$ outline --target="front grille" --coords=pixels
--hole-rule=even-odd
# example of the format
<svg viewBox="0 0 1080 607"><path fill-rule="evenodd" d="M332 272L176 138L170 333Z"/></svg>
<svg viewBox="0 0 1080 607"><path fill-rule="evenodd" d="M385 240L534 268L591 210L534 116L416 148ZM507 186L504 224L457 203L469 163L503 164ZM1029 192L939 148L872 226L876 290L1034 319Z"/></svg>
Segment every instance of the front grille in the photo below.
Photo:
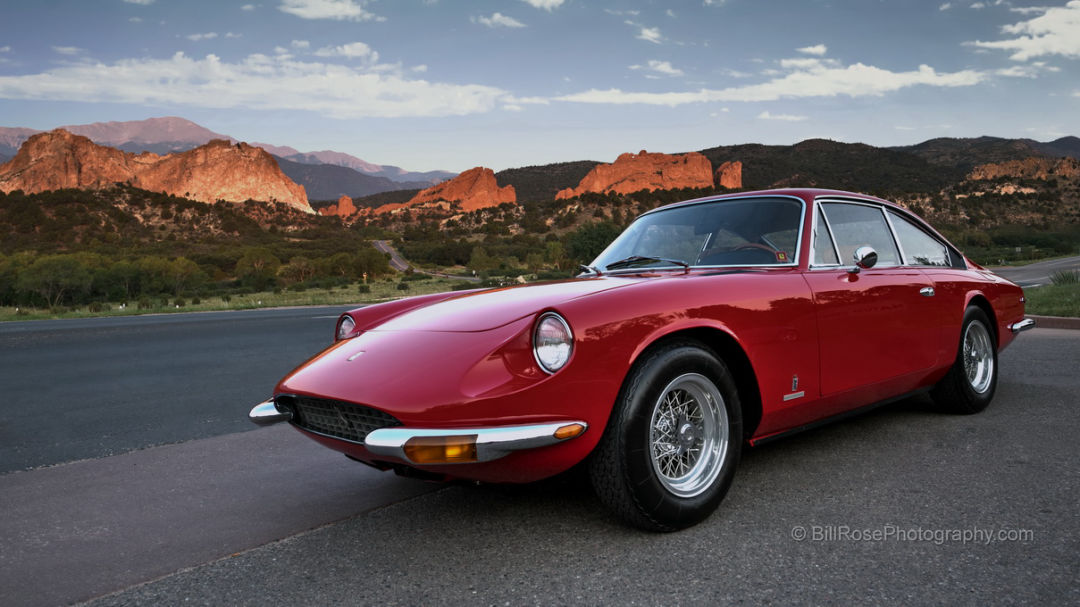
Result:
<svg viewBox="0 0 1080 607"><path fill-rule="evenodd" d="M363 443L366 435L377 429L403 425L400 421L390 415L367 406L341 401L300 396L277 396L275 402L279 409L284 408L293 411L293 423L302 428L316 433L357 443Z"/></svg>

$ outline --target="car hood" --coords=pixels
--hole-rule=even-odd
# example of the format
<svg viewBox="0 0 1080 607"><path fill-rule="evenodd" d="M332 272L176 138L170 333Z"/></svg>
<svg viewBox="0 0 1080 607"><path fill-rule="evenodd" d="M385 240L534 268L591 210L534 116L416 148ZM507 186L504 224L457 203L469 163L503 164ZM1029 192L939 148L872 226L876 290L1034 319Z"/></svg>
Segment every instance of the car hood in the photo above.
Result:
<svg viewBox="0 0 1080 607"><path fill-rule="evenodd" d="M638 277L597 277L506 287L469 293L410 310L372 328L367 331L434 331L469 332L490 330L546 309L557 308L560 303L631 285L647 279Z"/></svg>

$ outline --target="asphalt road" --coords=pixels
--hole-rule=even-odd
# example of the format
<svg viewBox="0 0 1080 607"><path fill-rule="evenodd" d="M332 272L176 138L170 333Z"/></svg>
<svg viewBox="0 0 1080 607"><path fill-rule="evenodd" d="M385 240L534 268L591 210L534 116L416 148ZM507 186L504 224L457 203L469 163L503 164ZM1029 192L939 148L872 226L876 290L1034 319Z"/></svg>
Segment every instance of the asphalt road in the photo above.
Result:
<svg viewBox="0 0 1080 607"><path fill-rule="evenodd" d="M250 430L244 415L282 373L327 343L337 309L303 309L0 325L0 379L5 387L0 445L5 471L0 486L0 605L51 605L93 599L92 605L165 605L424 604L466 602L470 604L960 603L1080 603L1079 442L1080 332L1034 329L1002 354L1000 390L991 408L977 416L942 415L924 399L910 399L866 415L746 452L730 494L718 512L698 527L668 536L628 530L605 513L586 486L573 476L525 487L426 484L370 470L320 447L286 427Z"/></svg>
<svg viewBox="0 0 1080 607"><path fill-rule="evenodd" d="M1073 271L1080 270L1080 256L1078 256L1037 262L1022 266L1011 266L992 268L995 273L1012 281L1022 287L1033 287L1050 284L1050 274L1060 271Z"/></svg>

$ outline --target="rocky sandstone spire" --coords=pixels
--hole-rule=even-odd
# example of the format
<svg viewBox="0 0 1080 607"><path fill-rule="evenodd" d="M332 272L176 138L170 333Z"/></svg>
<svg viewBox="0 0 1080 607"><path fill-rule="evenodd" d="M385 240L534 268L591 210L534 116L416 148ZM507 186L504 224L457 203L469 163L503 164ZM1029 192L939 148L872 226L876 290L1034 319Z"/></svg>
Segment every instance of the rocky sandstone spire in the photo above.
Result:
<svg viewBox="0 0 1080 607"><path fill-rule="evenodd" d="M245 143L233 144L225 140L215 140L189 151L161 156L151 153L133 154L93 143L89 138L58 130L36 134L25 141L14 158L0 167L0 190L7 192L18 189L30 193L66 188L101 189L121 182L142 189L176 195L203 202L256 200L283 203L312 214L304 188L284 176L273 157L263 150Z"/></svg>

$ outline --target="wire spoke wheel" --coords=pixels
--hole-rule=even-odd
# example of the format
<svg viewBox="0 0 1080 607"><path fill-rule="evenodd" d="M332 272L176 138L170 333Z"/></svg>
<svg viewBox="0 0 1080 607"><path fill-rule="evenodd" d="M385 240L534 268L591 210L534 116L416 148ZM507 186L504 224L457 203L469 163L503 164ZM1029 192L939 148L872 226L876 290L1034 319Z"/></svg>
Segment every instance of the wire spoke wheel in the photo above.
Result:
<svg viewBox="0 0 1080 607"><path fill-rule="evenodd" d="M687 498L699 495L710 487L722 470L730 436L730 426L723 398L715 384L704 376L696 373L687 373L672 380L661 392L653 408L650 426L649 448L653 468L664 489L679 497Z"/></svg>
<svg viewBox="0 0 1080 607"><path fill-rule="evenodd" d="M993 377L994 365L994 352L989 333L986 327L979 321L969 323L966 329L963 341L963 365L968 383L976 393L983 394L989 389Z"/></svg>

